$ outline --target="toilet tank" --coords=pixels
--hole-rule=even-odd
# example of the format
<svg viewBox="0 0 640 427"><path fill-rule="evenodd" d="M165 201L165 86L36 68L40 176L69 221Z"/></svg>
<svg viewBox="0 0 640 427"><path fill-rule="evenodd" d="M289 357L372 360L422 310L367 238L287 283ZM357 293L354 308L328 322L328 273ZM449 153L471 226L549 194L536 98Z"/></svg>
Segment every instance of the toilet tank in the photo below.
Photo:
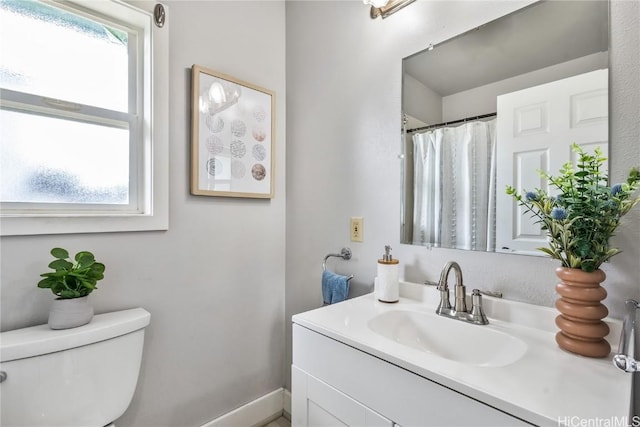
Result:
<svg viewBox="0 0 640 427"><path fill-rule="evenodd" d="M76 328L61 330L52 330L47 325L43 325L0 333L0 378L4 378L0 384L0 425L4 427L25 426L102 427L119 418L129 406L135 390L141 363L145 327L149 324L150 314L142 308L126 310L96 315L89 324Z"/></svg>

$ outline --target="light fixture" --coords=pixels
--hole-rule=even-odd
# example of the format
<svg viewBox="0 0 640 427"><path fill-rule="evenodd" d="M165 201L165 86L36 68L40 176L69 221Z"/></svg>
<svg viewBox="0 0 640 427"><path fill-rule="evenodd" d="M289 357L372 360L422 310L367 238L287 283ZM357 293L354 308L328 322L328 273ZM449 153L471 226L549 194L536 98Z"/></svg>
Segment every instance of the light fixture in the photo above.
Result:
<svg viewBox="0 0 640 427"><path fill-rule="evenodd" d="M416 0L363 0L364 4L371 5L370 16L373 20L379 16L385 18L398 11L409 4Z"/></svg>
<svg viewBox="0 0 640 427"><path fill-rule="evenodd" d="M388 0L363 0L363 3L366 4L370 5L375 8L379 8L384 6L390 1Z"/></svg>

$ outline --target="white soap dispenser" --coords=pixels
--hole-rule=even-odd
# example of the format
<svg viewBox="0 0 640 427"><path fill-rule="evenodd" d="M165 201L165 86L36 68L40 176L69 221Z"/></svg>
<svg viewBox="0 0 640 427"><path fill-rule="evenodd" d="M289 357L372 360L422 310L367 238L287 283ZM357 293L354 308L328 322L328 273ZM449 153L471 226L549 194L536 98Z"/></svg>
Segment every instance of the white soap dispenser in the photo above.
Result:
<svg viewBox="0 0 640 427"><path fill-rule="evenodd" d="M378 260L377 269L377 276L375 279L375 291L377 299L382 302L391 303L399 301L399 260L392 258L390 245L386 245L383 258Z"/></svg>

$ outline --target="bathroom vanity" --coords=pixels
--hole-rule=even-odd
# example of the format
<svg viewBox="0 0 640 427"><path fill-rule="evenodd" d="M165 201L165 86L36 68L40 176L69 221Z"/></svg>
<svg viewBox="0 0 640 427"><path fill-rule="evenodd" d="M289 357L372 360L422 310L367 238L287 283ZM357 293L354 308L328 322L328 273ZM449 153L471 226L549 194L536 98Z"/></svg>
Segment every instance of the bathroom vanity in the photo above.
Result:
<svg viewBox="0 0 640 427"><path fill-rule="evenodd" d="M590 359L568 353L558 348L555 342L555 309L485 297L484 306L490 325L474 325L436 315L437 291L432 287L401 282L401 300L394 304L381 303L371 294L293 316L292 426L326 425L373 426L452 426L581 425L587 422L623 422L628 415L631 396L631 377L614 368L610 358ZM621 324L609 319L611 346L616 349Z"/></svg>

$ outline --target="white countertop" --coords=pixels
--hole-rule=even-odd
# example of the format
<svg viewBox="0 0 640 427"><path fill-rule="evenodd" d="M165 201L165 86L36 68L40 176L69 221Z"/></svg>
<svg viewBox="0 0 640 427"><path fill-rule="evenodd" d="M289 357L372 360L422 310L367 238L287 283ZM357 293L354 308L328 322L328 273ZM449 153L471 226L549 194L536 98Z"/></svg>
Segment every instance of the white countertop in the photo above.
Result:
<svg viewBox="0 0 640 427"><path fill-rule="evenodd" d="M560 349L555 342L556 329L554 322L557 313L555 309L487 297L483 297L484 309L490 321L489 326L467 325L471 334L475 328L491 328L518 338L526 343L527 351L517 362L505 366L491 367L472 365L449 360L428 352L403 345L376 333L368 327L368 322L377 315L396 310L407 310L433 313L437 305L438 293L433 287L402 282L400 302L392 304L379 302L370 294L293 316L293 322L370 354L520 418L537 425L620 425L628 417L631 397L631 375L614 367L611 358L595 359L578 356ZM619 321L606 319L612 331L607 338L613 349L617 349L621 325Z"/></svg>

